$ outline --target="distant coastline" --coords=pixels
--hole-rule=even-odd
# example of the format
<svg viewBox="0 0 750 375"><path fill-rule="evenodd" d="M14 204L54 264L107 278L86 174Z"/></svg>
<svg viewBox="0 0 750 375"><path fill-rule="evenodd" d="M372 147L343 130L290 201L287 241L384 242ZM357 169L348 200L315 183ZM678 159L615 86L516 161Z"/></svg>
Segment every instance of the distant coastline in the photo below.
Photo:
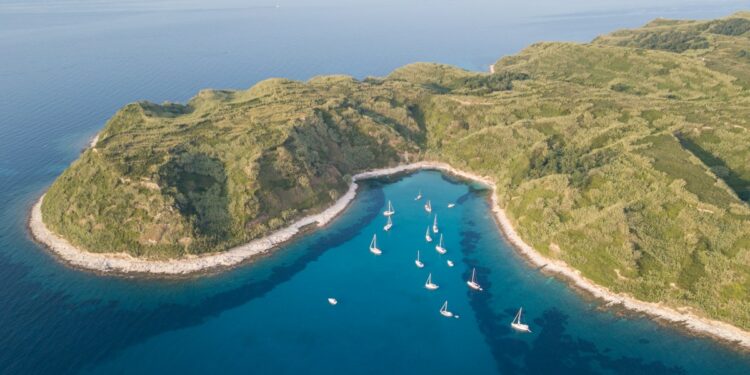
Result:
<svg viewBox="0 0 750 375"><path fill-rule="evenodd" d="M508 240L531 264L543 268L544 272L557 275L597 298L607 301L607 305L619 305L629 310L644 313L670 323L679 325L691 331L736 344L745 349L750 349L750 332L720 321L704 318L688 312L681 312L661 304L641 301L627 295L615 293L583 277L580 272L562 261L550 259L535 250L523 240L515 230L511 221L499 204L496 194L496 186L489 178L456 169L446 163L432 162L418 162L389 168L371 170L355 175L348 191L331 206L320 213L307 216L267 236L219 253L168 260L149 260L136 258L126 254L112 254L92 253L79 249L49 230L43 223L41 209L44 195L33 205L29 221L29 228L35 239L46 246L59 257L72 266L105 273L168 275L185 275L235 266L261 254L266 253L298 235L304 227L315 224L319 227L326 225L346 209L356 195L357 181L425 170L438 170L463 179L479 182L492 188L491 201L492 211L500 229Z"/></svg>

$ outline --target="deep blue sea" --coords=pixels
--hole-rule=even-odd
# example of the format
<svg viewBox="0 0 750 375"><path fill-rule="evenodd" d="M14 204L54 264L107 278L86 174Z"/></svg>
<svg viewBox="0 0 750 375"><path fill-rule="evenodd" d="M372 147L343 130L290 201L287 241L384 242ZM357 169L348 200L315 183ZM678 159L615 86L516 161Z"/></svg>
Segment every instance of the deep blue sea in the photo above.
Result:
<svg viewBox="0 0 750 375"><path fill-rule="evenodd" d="M690 336L642 317L609 310L526 264L503 239L490 215L484 189L445 178L437 172L422 172L395 180L366 182L351 207L335 222L251 264L208 277L173 280L106 277L67 268L29 239L25 225L28 209L121 105L137 100L186 101L202 88L246 88L270 76L305 80L319 74L343 73L358 77L384 75L396 67L419 60L454 64L472 70L484 70L498 58L539 40L588 41L599 34L625 27L636 27L656 17L713 18L733 13L748 3L737 1L596 1L364 1L360 0L236 2L163 1L0 1L0 373L5 374L337 374L749 374L750 358L708 339ZM432 220L413 199L419 189L434 205L449 253L440 257L424 240L424 230ZM509 321L522 305L533 334L511 332ZM390 199L395 204L394 229L385 234L382 212ZM471 292L464 283L475 266L484 292ZM367 250L372 233L378 233L383 255L375 257ZM460 319L446 319L437 312L445 299ZM428 271L440 288L431 292L422 288ZM417 270L413 261L419 248L426 266ZM339 299L335 308L325 301L329 296Z"/></svg>

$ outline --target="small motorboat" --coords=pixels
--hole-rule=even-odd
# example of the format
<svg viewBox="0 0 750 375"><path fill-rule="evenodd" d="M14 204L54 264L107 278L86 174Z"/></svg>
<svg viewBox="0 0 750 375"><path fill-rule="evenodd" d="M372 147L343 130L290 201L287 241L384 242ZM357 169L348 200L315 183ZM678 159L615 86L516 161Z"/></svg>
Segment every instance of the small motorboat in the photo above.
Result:
<svg viewBox="0 0 750 375"><path fill-rule="evenodd" d="M439 285L436 284L432 282L431 277L431 273L430 273L425 284L425 288L429 290L435 290L439 288Z"/></svg>
<svg viewBox="0 0 750 375"><path fill-rule="evenodd" d="M328 303L331 305L335 305L333 306L337 305L338 302L337 299L333 298L328 298Z"/></svg>
<svg viewBox="0 0 750 375"><path fill-rule="evenodd" d="M474 268L472 272L472 274L471 279L467 281L467 285L472 289L479 291L481 291L483 290L480 285L476 282L476 269Z"/></svg>
<svg viewBox="0 0 750 375"><path fill-rule="evenodd" d="M528 325L526 324L521 323L522 307L521 307L515 317L511 324L511 327L515 330L521 332L527 333L531 333L531 331Z"/></svg>
<svg viewBox="0 0 750 375"><path fill-rule="evenodd" d="M454 262L450 260L447 260L446 263L448 267L452 267L454 266Z"/></svg>
<svg viewBox="0 0 750 375"><path fill-rule="evenodd" d="M447 207L450 208L456 207L455 206L455 204L453 203L449 203Z"/></svg>

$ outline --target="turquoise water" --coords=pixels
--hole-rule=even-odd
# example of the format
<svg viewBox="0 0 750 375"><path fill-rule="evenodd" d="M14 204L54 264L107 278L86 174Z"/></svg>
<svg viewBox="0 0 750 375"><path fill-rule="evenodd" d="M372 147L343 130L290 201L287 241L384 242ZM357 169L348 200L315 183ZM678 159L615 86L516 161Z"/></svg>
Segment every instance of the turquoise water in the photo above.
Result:
<svg viewBox="0 0 750 375"><path fill-rule="evenodd" d="M31 204L66 167L117 108L136 99L184 101L203 88L245 88L266 77L277 76L305 79L320 74L381 75L412 61L437 61L482 71L497 58L538 40L586 40L616 28L637 26L657 16L707 18L729 14L746 4L734 1L667 1L657 8L646 2L504 2L467 0L460 2L329 2L281 1L280 6L224 2L209 8L197 2L75 1L0 2L0 308L0 374L241 373L520 373L632 373L750 374L750 360L707 339L691 337L636 316L616 314L575 294L568 287L528 266L503 240L489 215L484 191L446 180L434 172L419 173L390 184L375 181L366 186L340 220L250 265L209 277L172 280L105 277L63 266L29 239L24 224ZM419 188L435 203L449 253L442 257L423 243L424 230L430 219L412 198ZM522 335L511 332L507 324L522 304L534 334ZM382 233L386 200L392 199L398 211L392 233ZM485 291L471 294L464 282L474 266ZM379 232L383 256L375 257L366 250L373 232ZM460 319L443 319L437 311L445 299ZM430 270L441 289L429 293L421 286ZM426 269L417 270L412 261L421 247ZM340 299L334 308L325 303L329 295ZM445 267L444 258L452 258L455 268ZM444 205L452 200L459 204L449 211Z"/></svg>

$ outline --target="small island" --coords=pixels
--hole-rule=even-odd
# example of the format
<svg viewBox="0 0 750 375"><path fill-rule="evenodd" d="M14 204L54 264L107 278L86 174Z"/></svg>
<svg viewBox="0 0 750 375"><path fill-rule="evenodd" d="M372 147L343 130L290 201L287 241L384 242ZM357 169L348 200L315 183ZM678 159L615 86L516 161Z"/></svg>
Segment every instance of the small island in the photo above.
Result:
<svg viewBox="0 0 750 375"><path fill-rule="evenodd" d="M586 44L542 42L497 62L487 74L444 65L418 62L398 69L385 77L359 80L346 76L322 76L303 82L270 78L245 91L203 90L186 104L137 102L125 106L110 119L97 139L53 184L32 210L30 226L35 237L72 265L104 272L182 274L235 265L281 244L311 225L324 225L344 209L356 193L357 180L422 169L436 169L491 185L496 218L507 236L532 263L559 274L598 297L750 347L750 61L750 13L744 12L713 21L684 21L657 19L638 29L617 31Z"/></svg>

